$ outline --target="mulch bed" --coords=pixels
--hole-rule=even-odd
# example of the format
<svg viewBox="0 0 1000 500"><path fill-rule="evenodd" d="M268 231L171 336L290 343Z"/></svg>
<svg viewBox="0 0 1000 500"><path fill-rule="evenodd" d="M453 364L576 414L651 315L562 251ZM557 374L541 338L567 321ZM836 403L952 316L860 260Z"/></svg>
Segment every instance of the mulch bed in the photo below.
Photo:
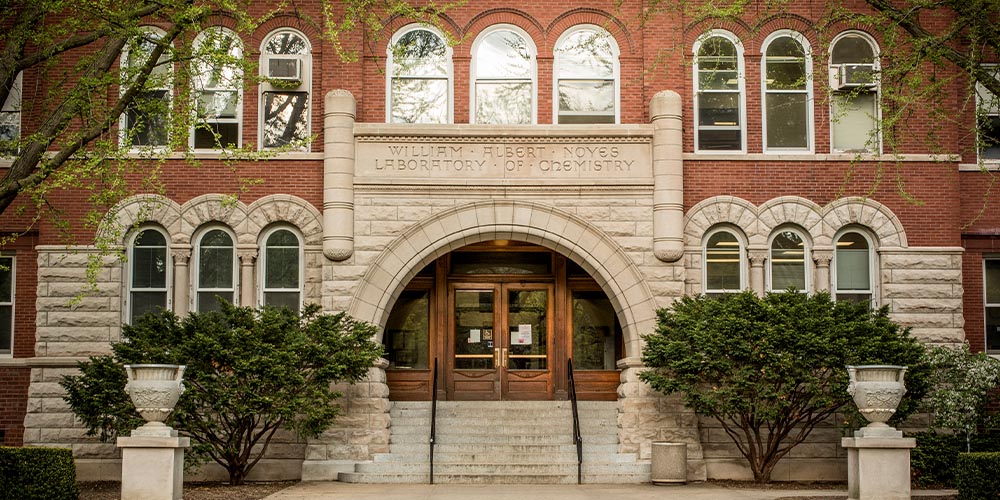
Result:
<svg viewBox="0 0 1000 500"><path fill-rule="evenodd" d="M284 482L257 482L249 483L239 486L231 486L225 483L184 483L184 500L259 500L297 483L296 481L286 481ZM79 500L116 500L120 499L121 486L119 482L79 482L80 493Z"/></svg>

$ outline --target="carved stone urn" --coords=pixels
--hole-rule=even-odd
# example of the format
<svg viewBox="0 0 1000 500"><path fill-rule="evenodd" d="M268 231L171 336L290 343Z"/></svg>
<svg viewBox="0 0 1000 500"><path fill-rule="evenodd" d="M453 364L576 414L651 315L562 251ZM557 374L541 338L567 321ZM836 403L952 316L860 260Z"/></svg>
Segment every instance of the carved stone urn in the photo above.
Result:
<svg viewBox="0 0 1000 500"><path fill-rule="evenodd" d="M132 435L172 435L172 430L167 426L163 422L174 408L184 388L182 381L183 374L186 367L182 365L152 364L139 364L135 365L125 365L128 380L125 389L141 416L148 421L145 425L133 431Z"/></svg>
<svg viewBox="0 0 1000 500"><path fill-rule="evenodd" d="M906 391L904 383L904 375L907 368L903 366L885 365L868 365L864 366L847 366L850 380L848 390L860 412L870 423L855 433L856 437L900 437L902 433L889 426L886 422L895 412L897 407Z"/></svg>

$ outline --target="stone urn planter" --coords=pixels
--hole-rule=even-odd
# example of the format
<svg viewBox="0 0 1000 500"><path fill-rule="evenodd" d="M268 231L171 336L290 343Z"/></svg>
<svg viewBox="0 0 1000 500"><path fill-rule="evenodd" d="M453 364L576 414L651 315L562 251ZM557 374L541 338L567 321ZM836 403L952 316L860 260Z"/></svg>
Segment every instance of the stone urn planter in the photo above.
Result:
<svg viewBox="0 0 1000 500"><path fill-rule="evenodd" d="M906 391L904 383L904 375L907 368L903 366L885 365L866 365L864 366L847 366L850 382L848 388L848 392L852 397L860 412L870 423L864 428L856 432L855 436L876 436L885 437L902 435L897 431L885 423L895 412L897 407Z"/></svg>
<svg viewBox="0 0 1000 500"><path fill-rule="evenodd" d="M138 364L136 365L125 365L128 380L125 389L141 416L147 420L147 424L136 430L140 434L159 434L170 429L163 422L174 408L184 388L182 381L183 374L186 367L182 365L150 364Z"/></svg>

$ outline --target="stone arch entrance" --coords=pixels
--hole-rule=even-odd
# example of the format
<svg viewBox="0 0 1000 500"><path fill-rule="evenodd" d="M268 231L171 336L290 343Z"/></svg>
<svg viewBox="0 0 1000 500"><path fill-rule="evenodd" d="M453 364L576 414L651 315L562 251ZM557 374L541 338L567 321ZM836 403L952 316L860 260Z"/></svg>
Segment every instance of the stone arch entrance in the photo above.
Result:
<svg viewBox="0 0 1000 500"><path fill-rule="evenodd" d="M641 333L652 331L655 325L655 303L651 292L638 269L617 243L598 228L578 217L554 207L532 202L509 200L487 200L467 204L439 213L411 227L390 243L370 265L351 301L349 312L353 317L371 322L380 327L380 336L392 306L406 285L422 268L442 256L467 245L497 239L524 241L548 248L573 260L592 276L611 301L622 325L626 358L637 358L641 352Z"/></svg>

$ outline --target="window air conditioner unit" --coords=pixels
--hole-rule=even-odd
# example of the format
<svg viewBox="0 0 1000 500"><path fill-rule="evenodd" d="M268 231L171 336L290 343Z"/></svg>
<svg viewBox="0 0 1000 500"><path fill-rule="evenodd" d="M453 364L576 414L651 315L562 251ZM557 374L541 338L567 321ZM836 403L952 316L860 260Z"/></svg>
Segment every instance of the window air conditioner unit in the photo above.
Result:
<svg viewBox="0 0 1000 500"><path fill-rule="evenodd" d="M852 88L861 87L870 88L875 86L875 70L874 65L870 64L838 64L837 78L835 84L836 89Z"/></svg>
<svg viewBox="0 0 1000 500"><path fill-rule="evenodd" d="M268 79L292 82L296 82L301 80L301 63L298 57L270 57L267 61L267 75Z"/></svg>

